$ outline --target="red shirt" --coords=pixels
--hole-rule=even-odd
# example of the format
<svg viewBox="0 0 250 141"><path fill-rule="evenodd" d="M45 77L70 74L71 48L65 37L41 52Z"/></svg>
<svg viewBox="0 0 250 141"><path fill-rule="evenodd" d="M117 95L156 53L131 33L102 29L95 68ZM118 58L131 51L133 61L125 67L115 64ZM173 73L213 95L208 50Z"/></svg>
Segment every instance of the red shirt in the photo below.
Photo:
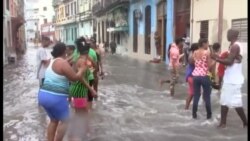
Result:
<svg viewBox="0 0 250 141"><path fill-rule="evenodd" d="M219 63L218 68L217 72L218 70L218 75L219 77L223 77L224 75L224 71L225 73L226 66L220 63ZM230 52L227 51L223 52L220 56L221 59L225 59L229 54L229 53Z"/></svg>

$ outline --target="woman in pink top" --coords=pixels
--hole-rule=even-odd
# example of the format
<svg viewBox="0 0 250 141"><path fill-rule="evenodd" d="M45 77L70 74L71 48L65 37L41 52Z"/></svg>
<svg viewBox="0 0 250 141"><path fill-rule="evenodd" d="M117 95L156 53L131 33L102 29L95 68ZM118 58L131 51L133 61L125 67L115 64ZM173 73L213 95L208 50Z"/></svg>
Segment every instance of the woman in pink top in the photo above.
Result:
<svg viewBox="0 0 250 141"><path fill-rule="evenodd" d="M179 39L176 39L175 43L170 44L169 49L169 54L168 54L170 62L169 60L169 68L171 72L171 80L162 80L160 81L161 85L165 82L166 83L170 83L170 95L173 96L174 96L175 84L177 83L179 75L179 69L180 65L179 61L184 55L185 54L180 54L180 48L184 47L183 46L183 44L184 40L181 38L177 38Z"/></svg>
<svg viewBox="0 0 250 141"><path fill-rule="evenodd" d="M175 90L175 85L177 82L179 77L180 61L179 61L184 55L185 54L180 54L180 50L183 46L183 44L184 40L181 38L177 39L176 39L175 43L172 44L170 50L170 55L169 59L170 59L169 67L171 70L171 74L170 91L170 95L173 96L174 96Z"/></svg>
<svg viewBox="0 0 250 141"><path fill-rule="evenodd" d="M193 79L194 96L193 103L193 108L192 115L195 120L197 117L197 112L199 100L201 93L201 86L203 90L203 95L205 102L207 114L207 119L210 119L212 115L211 108L211 102L210 98L211 90L211 82L208 76L207 75L212 65L212 62L210 58L210 53L208 50L208 45L209 47L208 40L203 38L199 40L199 49L197 50L193 53L193 62L195 66L195 67L192 73Z"/></svg>

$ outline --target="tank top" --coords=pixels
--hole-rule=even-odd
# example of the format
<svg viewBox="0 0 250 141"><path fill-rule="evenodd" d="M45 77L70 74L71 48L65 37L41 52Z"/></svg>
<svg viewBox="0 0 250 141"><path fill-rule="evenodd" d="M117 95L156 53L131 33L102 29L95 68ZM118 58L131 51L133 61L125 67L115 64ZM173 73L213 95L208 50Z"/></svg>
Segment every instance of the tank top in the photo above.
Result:
<svg viewBox="0 0 250 141"><path fill-rule="evenodd" d="M57 95L68 95L69 93L69 82L67 78L65 76L57 74L57 73L53 71L52 66L55 60L60 59L62 58L55 58L57 59L53 59L50 63L45 73L45 78L43 86L42 85L41 89L57 93L60 93Z"/></svg>
<svg viewBox="0 0 250 141"><path fill-rule="evenodd" d="M244 78L242 70L242 62L240 63L234 63L230 66L227 66L225 72L224 71L223 83L228 84L243 84L244 82ZM239 46L240 50L240 54L243 58L243 50L242 45L238 42L233 43L236 44Z"/></svg>
<svg viewBox="0 0 250 141"><path fill-rule="evenodd" d="M204 55L200 58L202 59L195 59L195 64L194 62L195 67L192 73L193 76L207 76L208 72L207 56L207 54L206 56L207 52L202 54Z"/></svg>

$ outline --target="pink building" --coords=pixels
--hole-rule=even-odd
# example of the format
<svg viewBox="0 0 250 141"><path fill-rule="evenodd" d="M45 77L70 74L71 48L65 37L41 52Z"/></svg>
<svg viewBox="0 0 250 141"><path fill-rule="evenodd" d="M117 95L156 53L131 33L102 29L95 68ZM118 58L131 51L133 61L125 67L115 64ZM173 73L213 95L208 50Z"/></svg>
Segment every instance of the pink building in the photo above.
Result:
<svg viewBox="0 0 250 141"><path fill-rule="evenodd" d="M51 40L51 41L55 42L56 41L55 36L55 31L54 24L52 23L45 23L41 25L41 36L46 36L50 38Z"/></svg>

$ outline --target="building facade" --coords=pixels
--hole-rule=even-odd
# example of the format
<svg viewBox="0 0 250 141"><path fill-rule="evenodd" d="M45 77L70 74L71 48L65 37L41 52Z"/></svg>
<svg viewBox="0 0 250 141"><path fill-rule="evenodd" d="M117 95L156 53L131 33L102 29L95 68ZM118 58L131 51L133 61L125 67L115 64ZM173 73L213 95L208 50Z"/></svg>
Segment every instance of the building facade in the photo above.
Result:
<svg viewBox="0 0 250 141"><path fill-rule="evenodd" d="M56 37L55 38L68 44L69 43L73 43L78 36L79 35L78 30L79 32L78 27L79 20L78 11L77 0L65 0L61 1L54 1L54 7L56 14L55 33Z"/></svg>
<svg viewBox="0 0 250 141"><path fill-rule="evenodd" d="M53 23L54 21L53 22L55 14L52 3L53 2L52 0L48 0L44 1L45 0L39 0L37 4L38 6L39 11L38 12L39 24L38 22L39 32L40 36L42 33L41 29L42 27L43 26L49 23Z"/></svg>
<svg viewBox="0 0 250 141"><path fill-rule="evenodd" d="M64 36L64 31L65 33L63 25L65 20L66 20L65 11L65 6L62 1L59 0L59 1L54 0L53 5L55 12L55 23L54 21L55 27L55 37L57 41L60 41L65 42L66 40L66 38Z"/></svg>
<svg viewBox="0 0 250 141"><path fill-rule="evenodd" d="M4 40L5 48L7 45L7 49L5 50L4 51L7 56L9 62L10 61L16 61L17 57L17 55L20 55L24 53L26 49L25 42L25 32L24 21L25 23L24 16L24 1L22 0L6 0L5 3L6 9L4 9L4 17L6 17L5 21L4 22L4 27L8 27L7 28L3 30L10 33L4 35Z"/></svg>
<svg viewBox="0 0 250 141"><path fill-rule="evenodd" d="M27 8L25 11L25 18L26 24L25 22L26 28L26 39L27 43L29 42L33 42L38 38L39 32L38 33L39 29L38 27L39 19L39 14L38 16L39 9L37 8Z"/></svg>
<svg viewBox="0 0 250 141"><path fill-rule="evenodd" d="M78 12L79 20L78 27L79 31L77 32L79 32L79 36L89 37L93 36L93 24L92 9L93 1L91 0L92 1L81 0L76 1L78 2L78 6L79 14Z"/></svg>
<svg viewBox="0 0 250 141"><path fill-rule="evenodd" d="M47 24L42 24L41 27L41 36L45 36L50 38L51 41L56 41L55 36L55 30L54 23L45 23Z"/></svg>
<svg viewBox="0 0 250 141"><path fill-rule="evenodd" d="M11 26L11 22L10 5L10 1L8 0L3 0L3 34L4 32L3 37L3 63L4 65L8 64L8 57L11 53L13 51L12 46L12 37Z"/></svg>
<svg viewBox="0 0 250 141"><path fill-rule="evenodd" d="M247 0L240 0L236 1L232 0L219 0L221 1L213 0L206 0L198 1L192 0L191 7L191 34L191 42L197 42L199 38L199 33L201 32L205 33L208 38L210 44L217 42L221 43L222 50L227 50L230 44L227 40L227 33L228 29L232 28L240 30L239 40L244 47L243 66L244 66L243 70L246 79L247 73L247 52L248 48L247 46L248 42L248 38L247 31L248 25L247 18L248 20L247 11ZM208 7L213 7L213 11L212 9Z"/></svg>
<svg viewBox="0 0 250 141"><path fill-rule="evenodd" d="M94 27L93 27L96 34L97 42L100 43L105 43L105 42L109 43L113 40L117 45L116 53L121 54L127 54L128 50L128 44L129 34L128 19L129 5L130 1L128 0L117 0L109 1L102 0L98 1L95 1L93 7L93 12L95 20L94 23Z"/></svg>

